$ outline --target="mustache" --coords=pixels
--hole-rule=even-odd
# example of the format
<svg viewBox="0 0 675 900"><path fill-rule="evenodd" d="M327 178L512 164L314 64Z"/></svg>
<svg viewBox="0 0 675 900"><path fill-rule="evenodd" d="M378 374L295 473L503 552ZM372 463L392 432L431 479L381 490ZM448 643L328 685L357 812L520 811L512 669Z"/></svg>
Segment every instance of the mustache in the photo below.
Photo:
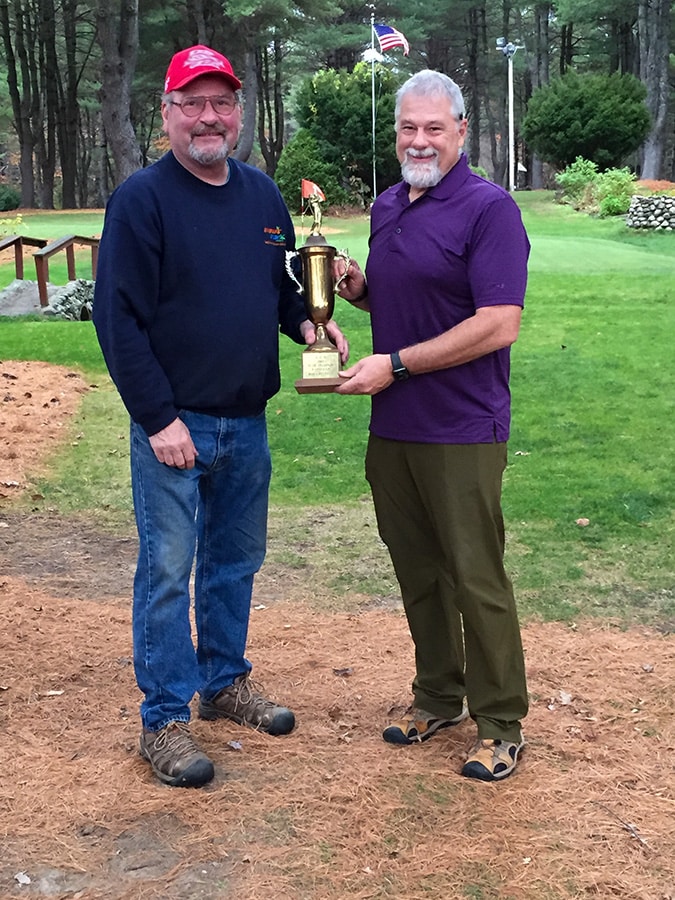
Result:
<svg viewBox="0 0 675 900"><path fill-rule="evenodd" d="M438 151L432 148L427 148L423 150L417 150L408 148L406 151L406 156L412 158L420 159L431 158L435 158L434 159L438 157Z"/></svg>
<svg viewBox="0 0 675 900"><path fill-rule="evenodd" d="M207 126L201 126L192 130L191 137L209 135L219 135L225 137L226 135L226 130L223 126L219 125Z"/></svg>

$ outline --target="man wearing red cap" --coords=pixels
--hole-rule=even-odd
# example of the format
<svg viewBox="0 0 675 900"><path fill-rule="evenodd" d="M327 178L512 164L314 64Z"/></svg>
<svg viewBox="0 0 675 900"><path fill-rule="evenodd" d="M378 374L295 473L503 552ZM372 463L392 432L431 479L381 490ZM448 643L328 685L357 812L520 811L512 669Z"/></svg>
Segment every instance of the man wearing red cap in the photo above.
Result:
<svg viewBox="0 0 675 900"><path fill-rule="evenodd" d="M132 175L110 196L100 248L93 318L108 368L132 420L130 449L133 499L139 538L139 555L134 584L133 616L134 668L143 697L140 751L161 781L174 786L201 786L214 778L214 766L189 733L190 701L199 693L199 715L205 719L227 718L274 735L287 734L295 726L294 713L264 696L250 677L251 665L245 653L253 581L265 554L268 491L271 469L265 419L265 403L279 390L278 331L299 343L313 344L316 332L285 269L285 252L295 247L293 224L275 183L261 172L230 157L241 130L240 82L226 57L201 44L173 56L166 77L161 116L172 149L155 164ZM191 638L189 585L194 561L196 649ZM348 345L333 321L327 328L346 362Z"/></svg>

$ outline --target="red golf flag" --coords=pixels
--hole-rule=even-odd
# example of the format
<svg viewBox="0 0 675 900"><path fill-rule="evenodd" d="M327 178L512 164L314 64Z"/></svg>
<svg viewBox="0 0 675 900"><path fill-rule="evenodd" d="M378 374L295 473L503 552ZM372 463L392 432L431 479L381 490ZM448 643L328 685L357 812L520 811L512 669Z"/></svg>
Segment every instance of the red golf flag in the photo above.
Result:
<svg viewBox="0 0 675 900"><path fill-rule="evenodd" d="M306 179L302 179L301 185L302 185L302 198L308 198L313 195L318 195L319 199L323 201L326 199L324 194L320 187L315 183Z"/></svg>

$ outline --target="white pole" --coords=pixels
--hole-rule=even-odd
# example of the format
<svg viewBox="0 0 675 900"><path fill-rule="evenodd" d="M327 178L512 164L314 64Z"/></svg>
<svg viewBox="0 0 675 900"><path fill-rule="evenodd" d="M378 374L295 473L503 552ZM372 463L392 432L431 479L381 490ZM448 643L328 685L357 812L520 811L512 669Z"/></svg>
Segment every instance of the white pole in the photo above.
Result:
<svg viewBox="0 0 675 900"><path fill-rule="evenodd" d="M373 193L373 201L377 198L376 168L376 153L375 146L376 124L375 91L375 55L373 51L371 55L371 104L372 126L372 136L371 140L372 146L372 171ZM374 13L371 11L371 50L374 51L374 40L375 36L374 25Z"/></svg>
<svg viewBox="0 0 675 900"><path fill-rule="evenodd" d="M497 39L497 49L502 52L507 59L508 67L508 109L508 188L510 192L514 192L516 188L515 165L515 141L514 118L514 93L513 70L513 58L516 52L520 47L510 42L507 43L503 36Z"/></svg>
<svg viewBox="0 0 675 900"><path fill-rule="evenodd" d="M508 149L509 157L509 190L512 194L515 190L515 146L514 123L514 96L513 73L513 53L508 53L508 135L509 145Z"/></svg>

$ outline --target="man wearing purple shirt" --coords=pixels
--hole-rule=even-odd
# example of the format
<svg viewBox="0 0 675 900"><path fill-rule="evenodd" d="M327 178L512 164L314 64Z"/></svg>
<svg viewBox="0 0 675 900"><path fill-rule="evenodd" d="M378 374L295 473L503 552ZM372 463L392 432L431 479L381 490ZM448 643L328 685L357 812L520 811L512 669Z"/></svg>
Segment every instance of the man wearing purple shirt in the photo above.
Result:
<svg viewBox="0 0 675 900"><path fill-rule="evenodd" d="M503 566L504 528L501 507L501 487L510 423L509 348L518 335L526 285L529 244L517 206L506 191L472 173L462 152L466 131L464 104L458 85L441 73L425 70L410 78L398 92L396 108L397 152L404 180L381 195L374 204L366 276L352 263L338 293L371 314L374 353L345 371L340 393L373 395L366 472L372 490L380 535L388 547L398 579L415 649L414 702L403 718L384 729L383 738L393 744L424 742L440 729L458 724L469 715L476 722L478 738L461 771L466 776L492 782L512 774L524 743L520 724L528 707L523 651L512 586Z"/></svg>

